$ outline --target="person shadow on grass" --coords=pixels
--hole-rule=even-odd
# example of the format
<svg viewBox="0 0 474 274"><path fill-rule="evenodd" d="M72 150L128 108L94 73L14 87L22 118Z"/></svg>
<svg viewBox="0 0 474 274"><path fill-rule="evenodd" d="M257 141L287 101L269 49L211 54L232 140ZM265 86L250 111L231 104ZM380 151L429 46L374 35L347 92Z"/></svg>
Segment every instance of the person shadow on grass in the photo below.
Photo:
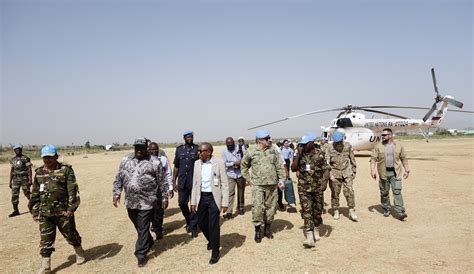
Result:
<svg viewBox="0 0 474 274"><path fill-rule="evenodd" d="M85 250L85 254L86 264L90 261L98 260L102 260L106 258L110 258L116 256L121 250L124 246L117 243L111 243L99 246L98 246ZM54 273L67 268L76 263L76 255L69 255L68 260L55 268L51 271Z"/></svg>

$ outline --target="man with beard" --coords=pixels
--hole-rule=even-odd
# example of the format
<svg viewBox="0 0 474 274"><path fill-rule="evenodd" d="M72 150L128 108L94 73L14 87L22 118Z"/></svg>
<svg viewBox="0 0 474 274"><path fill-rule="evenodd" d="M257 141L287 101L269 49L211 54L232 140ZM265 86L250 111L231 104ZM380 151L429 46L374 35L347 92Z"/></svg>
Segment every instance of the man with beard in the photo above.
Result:
<svg viewBox="0 0 474 274"><path fill-rule="evenodd" d="M407 157L405 153L404 148L401 143L395 142L393 139L393 131L389 128L385 128L382 133L382 142L377 144L372 152L371 161L371 175L373 179L379 179L379 186L381 197L381 203L384 211L383 215L386 217L390 216L391 207L389 193L391 187L393 195L395 209L398 213L398 217L401 221L407 218L403 202L403 198L401 193L402 189L402 174L404 179L407 179L410 173ZM406 171L402 173L402 166Z"/></svg>

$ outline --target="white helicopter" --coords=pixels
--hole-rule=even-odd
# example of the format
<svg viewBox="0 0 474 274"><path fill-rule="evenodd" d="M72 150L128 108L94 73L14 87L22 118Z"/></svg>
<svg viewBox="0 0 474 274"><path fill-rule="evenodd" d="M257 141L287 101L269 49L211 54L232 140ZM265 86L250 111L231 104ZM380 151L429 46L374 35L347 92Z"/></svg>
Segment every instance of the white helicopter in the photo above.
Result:
<svg viewBox="0 0 474 274"><path fill-rule="evenodd" d="M425 138L428 140L428 134L430 129L439 127L448 109L448 105L452 105L462 109L463 103L456 100L451 96L440 96L433 67L431 71L436 96L435 101L431 108L423 107L383 105L375 106L356 106L348 105L344 107L318 110L300 114L249 128L249 130L277 123L304 116L327 112L340 111L337 117L333 119L329 127L321 127L322 131L322 136L331 141L332 133L339 131L345 133L345 140L351 144L354 150L372 150L377 142L381 141L381 133L384 128L390 128L394 131L403 130L419 129ZM376 109L410 109L429 110L422 119L413 119L400 115L378 110ZM359 112L354 112L354 110L359 110L391 116L398 119L371 119ZM448 111L470 113L474 113L474 111L452 110ZM442 103L439 107L438 103Z"/></svg>

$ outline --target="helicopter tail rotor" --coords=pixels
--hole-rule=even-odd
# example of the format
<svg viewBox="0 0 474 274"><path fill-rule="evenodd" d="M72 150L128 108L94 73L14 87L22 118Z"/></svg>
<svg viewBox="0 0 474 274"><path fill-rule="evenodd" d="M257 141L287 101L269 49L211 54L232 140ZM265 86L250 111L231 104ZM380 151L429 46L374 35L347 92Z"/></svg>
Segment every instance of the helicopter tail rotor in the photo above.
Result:
<svg viewBox="0 0 474 274"><path fill-rule="evenodd" d="M432 68L431 71L434 88L436 94L435 101L435 102L430 109L423 118L423 122L429 119L433 113L437 108L437 104L441 102L445 102L456 107L461 108L463 107L463 103L454 99L452 96L441 96L439 93L438 86L435 74L434 68Z"/></svg>

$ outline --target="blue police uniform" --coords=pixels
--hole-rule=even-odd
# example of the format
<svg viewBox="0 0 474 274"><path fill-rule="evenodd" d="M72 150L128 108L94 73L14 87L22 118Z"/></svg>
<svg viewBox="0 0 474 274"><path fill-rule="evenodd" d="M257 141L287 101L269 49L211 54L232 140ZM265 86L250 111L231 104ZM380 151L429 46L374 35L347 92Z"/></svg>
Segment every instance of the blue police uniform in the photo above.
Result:
<svg viewBox="0 0 474 274"><path fill-rule="evenodd" d="M181 145L176 148L175 156L173 164L178 170L178 188L178 203L184 217L185 217L188 231L196 231L197 227L197 215L190 212L188 204L191 195L193 182L194 163L198 158L198 145L192 144L191 146Z"/></svg>

